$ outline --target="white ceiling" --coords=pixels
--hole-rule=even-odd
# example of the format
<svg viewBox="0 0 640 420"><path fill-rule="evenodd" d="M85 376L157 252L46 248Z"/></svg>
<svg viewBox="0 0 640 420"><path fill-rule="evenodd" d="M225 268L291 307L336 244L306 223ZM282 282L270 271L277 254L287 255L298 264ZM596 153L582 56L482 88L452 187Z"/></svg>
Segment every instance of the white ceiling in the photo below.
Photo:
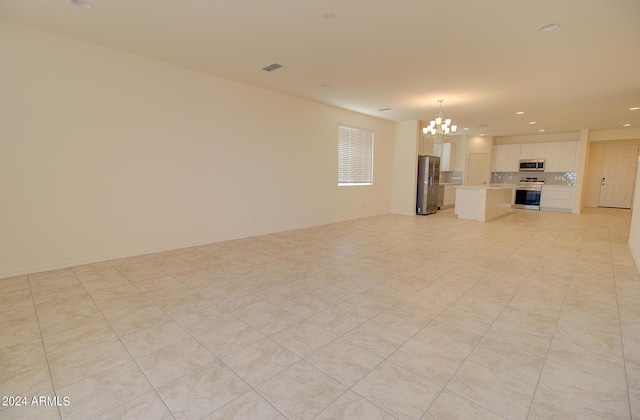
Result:
<svg viewBox="0 0 640 420"><path fill-rule="evenodd" d="M67 0L0 0L0 18L260 87L396 121L433 119L438 113L437 99L444 99L443 112L469 134L504 135L537 134L540 129L553 133L592 129L616 129L625 121L640 128L640 111L630 111L629 107L640 106L640 0L226 0L92 0L94 10L82 10ZM539 27L556 21L562 26L554 32L538 32ZM269 73L260 69L276 61L285 67ZM327 11L336 14L334 19L322 18ZM379 112L380 108L393 108L392 112Z"/></svg>

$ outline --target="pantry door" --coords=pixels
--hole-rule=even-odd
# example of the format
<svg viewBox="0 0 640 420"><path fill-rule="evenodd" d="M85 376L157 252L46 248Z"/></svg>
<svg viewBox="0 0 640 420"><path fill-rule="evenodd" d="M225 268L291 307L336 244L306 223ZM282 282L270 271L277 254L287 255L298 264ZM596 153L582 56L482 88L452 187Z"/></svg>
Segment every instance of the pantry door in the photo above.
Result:
<svg viewBox="0 0 640 420"><path fill-rule="evenodd" d="M489 173L488 168L488 153L469 153L467 158L466 185L482 185L487 184L487 180L486 175Z"/></svg>
<svg viewBox="0 0 640 420"><path fill-rule="evenodd" d="M633 195L638 153L638 145L607 145L605 148L605 155L601 183L599 202L599 207L631 208Z"/></svg>

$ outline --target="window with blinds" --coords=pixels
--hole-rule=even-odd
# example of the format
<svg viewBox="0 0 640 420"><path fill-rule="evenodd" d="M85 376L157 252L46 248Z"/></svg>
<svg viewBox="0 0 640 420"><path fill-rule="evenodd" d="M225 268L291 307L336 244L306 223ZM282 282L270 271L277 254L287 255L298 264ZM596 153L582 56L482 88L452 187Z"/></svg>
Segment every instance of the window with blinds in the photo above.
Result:
<svg viewBox="0 0 640 420"><path fill-rule="evenodd" d="M338 186L361 185L373 185L373 164L374 132L372 131L343 125L339 125L338 164Z"/></svg>

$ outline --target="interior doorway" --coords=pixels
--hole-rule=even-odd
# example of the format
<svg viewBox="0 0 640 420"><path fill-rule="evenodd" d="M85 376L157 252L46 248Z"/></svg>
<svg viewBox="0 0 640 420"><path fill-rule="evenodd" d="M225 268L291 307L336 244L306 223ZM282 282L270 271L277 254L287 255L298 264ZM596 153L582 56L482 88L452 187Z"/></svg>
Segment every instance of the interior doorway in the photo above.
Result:
<svg viewBox="0 0 640 420"><path fill-rule="evenodd" d="M605 151L598 206L631 209L632 203L638 153L638 145L606 145Z"/></svg>
<svg viewBox="0 0 640 420"><path fill-rule="evenodd" d="M467 158L466 175L466 185L483 185L487 183L486 173L488 174L488 153L469 153Z"/></svg>

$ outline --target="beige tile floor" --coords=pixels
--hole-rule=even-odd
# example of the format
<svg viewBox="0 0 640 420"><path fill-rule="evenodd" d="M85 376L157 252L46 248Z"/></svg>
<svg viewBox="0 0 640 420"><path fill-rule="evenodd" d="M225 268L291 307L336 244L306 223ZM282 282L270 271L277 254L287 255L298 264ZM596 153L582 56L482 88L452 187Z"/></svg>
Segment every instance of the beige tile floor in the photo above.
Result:
<svg viewBox="0 0 640 420"><path fill-rule="evenodd" d="M27 396L27 406L0 407L0 418L130 419L394 419L507 418L511 419L586 418L640 418L640 280L627 247L631 211L590 209L579 215L547 212L519 211L487 223L457 220L450 208L427 217L384 216L154 254L0 280L0 396ZM59 397L61 405L30 405L34 396Z"/></svg>

